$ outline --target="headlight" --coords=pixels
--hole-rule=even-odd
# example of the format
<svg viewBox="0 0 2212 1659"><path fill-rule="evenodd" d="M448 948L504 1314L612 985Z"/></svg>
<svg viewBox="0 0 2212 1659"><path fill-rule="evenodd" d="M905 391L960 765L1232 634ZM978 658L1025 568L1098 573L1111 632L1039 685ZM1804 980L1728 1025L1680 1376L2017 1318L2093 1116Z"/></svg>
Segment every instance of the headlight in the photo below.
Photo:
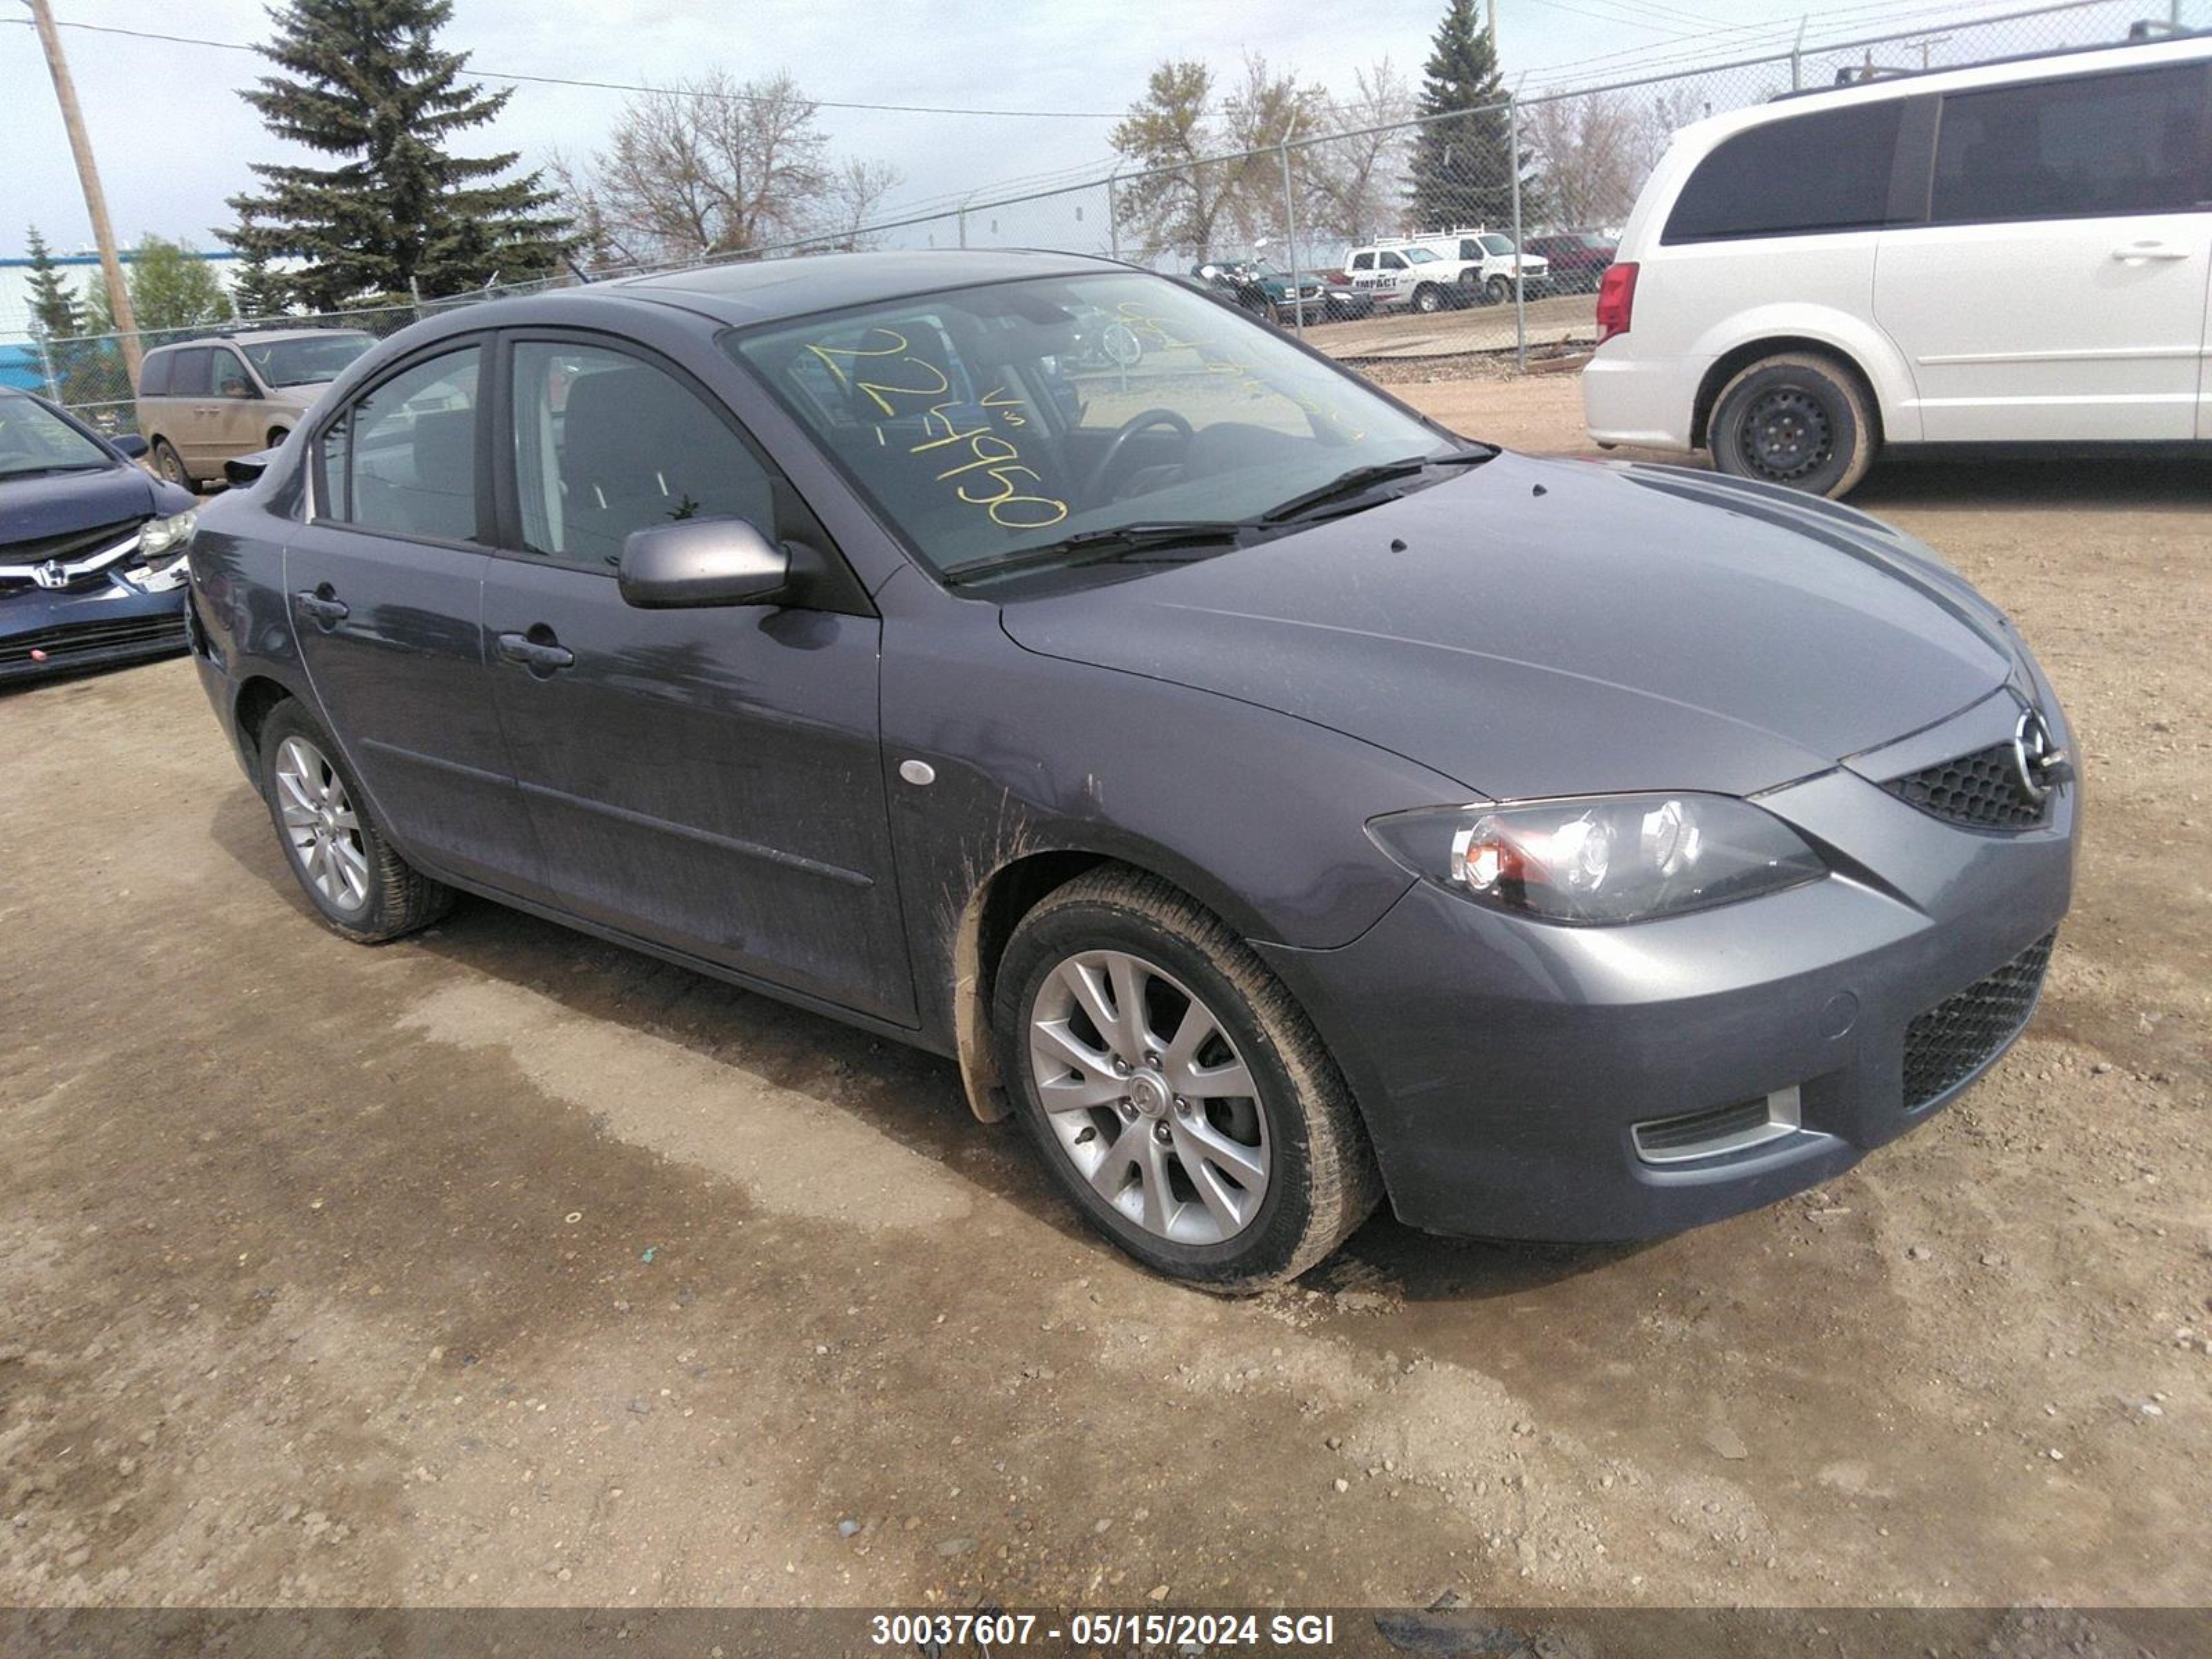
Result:
<svg viewBox="0 0 2212 1659"><path fill-rule="evenodd" d="M143 558L150 561L173 551L181 551L192 538L197 526L197 511L195 507L167 518L150 520L141 527L139 552Z"/></svg>
<svg viewBox="0 0 2212 1659"><path fill-rule="evenodd" d="M1366 827L1380 848L1407 869L1478 902L1554 921L1583 924L1621 923L1705 908L1809 882L1827 873L1824 864L1790 827L1759 808L1725 795L1681 793L1592 797L1507 805L1425 809L1376 817Z"/></svg>

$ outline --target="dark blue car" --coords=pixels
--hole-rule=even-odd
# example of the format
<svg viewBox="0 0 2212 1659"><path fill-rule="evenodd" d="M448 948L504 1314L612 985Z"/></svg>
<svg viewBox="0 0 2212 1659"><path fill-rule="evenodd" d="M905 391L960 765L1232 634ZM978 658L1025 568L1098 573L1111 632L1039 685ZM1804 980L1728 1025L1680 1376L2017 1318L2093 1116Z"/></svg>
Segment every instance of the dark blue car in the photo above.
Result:
<svg viewBox="0 0 2212 1659"><path fill-rule="evenodd" d="M1289 338L1178 283L1101 260L1033 253L883 252L732 265L469 307L404 330L349 367L254 484L209 507L190 556L199 673L316 916L351 939L393 939L475 891L958 1059L977 1115L1018 1118L1074 1206L1139 1259L1184 1279L1247 1288L1311 1266L1382 1199L1418 1227L1534 1239L1632 1238L1717 1218L1824 1180L1928 1118L1993 1062L2027 1021L2070 890L2078 804L2058 700L2010 623L1922 544L1852 509L1762 484L1672 469L1536 460L1462 440ZM1101 316L1130 332L1142 353L1090 351Z"/></svg>
<svg viewBox="0 0 2212 1659"><path fill-rule="evenodd" d="M193 529L196 502L190 492L152 477L134 463L147 447L139 437L106 440L46 400L18 389L0 386L0 684L173 654L185 647L185 547Z"/></svg>

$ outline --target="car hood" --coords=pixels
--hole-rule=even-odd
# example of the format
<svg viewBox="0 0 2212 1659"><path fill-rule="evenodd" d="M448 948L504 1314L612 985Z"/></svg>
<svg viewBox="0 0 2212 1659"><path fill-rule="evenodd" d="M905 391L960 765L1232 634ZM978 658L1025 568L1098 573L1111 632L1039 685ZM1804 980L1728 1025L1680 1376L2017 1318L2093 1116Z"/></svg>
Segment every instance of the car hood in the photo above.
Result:
<svg viewBox="0 0 2212 1659"><path fill-rule="evenodd" d="M1986 696L2014 672L2017 650L2001 616L1923 547L1865 515L1815 498L1682 469L1537 460L1506 453L1463 476L1304 532L1146 576L1006 602L1001 623L1016 643L1037 653L1170 681L1281 711L1388 749L1496 799L1645 788L1756 793L1931 724Z"/></svg>
<svg viewBox="0 0 2212 1659"><path fill-rule="evenodd" d="M135 465L118 465L99 471L68 472L0 480L0 550L11 544L41 540L163 512L179 512L191 504L191 497L179 489L177 505L162 507L160 491L168 488Z"/></svg>

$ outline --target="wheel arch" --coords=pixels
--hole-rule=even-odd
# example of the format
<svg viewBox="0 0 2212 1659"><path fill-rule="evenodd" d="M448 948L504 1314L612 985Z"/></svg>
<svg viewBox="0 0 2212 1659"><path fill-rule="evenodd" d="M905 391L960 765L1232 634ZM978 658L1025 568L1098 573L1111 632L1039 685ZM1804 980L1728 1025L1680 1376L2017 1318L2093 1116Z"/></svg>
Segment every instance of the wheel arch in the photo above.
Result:
<svg viewBox="0 0 2212 1659"><path fill-rule="evenodd" d="M271 675L251 674L240 682L232 697L233 719L238 745L249 767L258 770L259 761L259 738L270 715L281 702L297 697L294 690Z"/></svg>
<svg viewBox="0 0 2212 1659"><path fill-rule="evenodd" d="M1874 419L1875 444L1910 436L1895 429L1894 415L1910 395L1898 386L1894 376L1903 371L1864 347L1814 332L1761 333L1716 356L1702 377L1694 397L1690 438L1692 447L1709 448L1710 418L1723 389L1741 371L1765 357L1796 354L1823 356L1856 376L1866 391ZM1878 362L1880 371L1869 366Z"/></svg>

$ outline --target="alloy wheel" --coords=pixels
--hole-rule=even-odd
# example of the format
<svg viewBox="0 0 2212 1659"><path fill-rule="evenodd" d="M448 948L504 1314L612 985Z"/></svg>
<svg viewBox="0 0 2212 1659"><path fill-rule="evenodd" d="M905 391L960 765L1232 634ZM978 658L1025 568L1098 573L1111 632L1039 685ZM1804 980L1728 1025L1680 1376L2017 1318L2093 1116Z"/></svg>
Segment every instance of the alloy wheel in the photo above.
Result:
<svg viewBox="0 0 2212 1659"><path fill-rule="evenodd" d="M1223 1243L1252 1224L1267 1193L1272 1162L1268 1115L1251 1072L1218 1017L1190 989L1158 966L1125 951L1097 949L1067 957L1042 980L1029 1012L1029 1055L1036 1091L1058 1147L1099 1196L1146 1233L1182 1244Z"/></svg>
<svg viewBox="0 0 2212 1659"><path fill-rule="evenodd" d="M288 844L304 878L332 908L349 912L364 909L368 899L369 865L360 823L343 782L327 757L313 744L297 736L287 738L279 747L276 771L279 811Z"/></svg>

